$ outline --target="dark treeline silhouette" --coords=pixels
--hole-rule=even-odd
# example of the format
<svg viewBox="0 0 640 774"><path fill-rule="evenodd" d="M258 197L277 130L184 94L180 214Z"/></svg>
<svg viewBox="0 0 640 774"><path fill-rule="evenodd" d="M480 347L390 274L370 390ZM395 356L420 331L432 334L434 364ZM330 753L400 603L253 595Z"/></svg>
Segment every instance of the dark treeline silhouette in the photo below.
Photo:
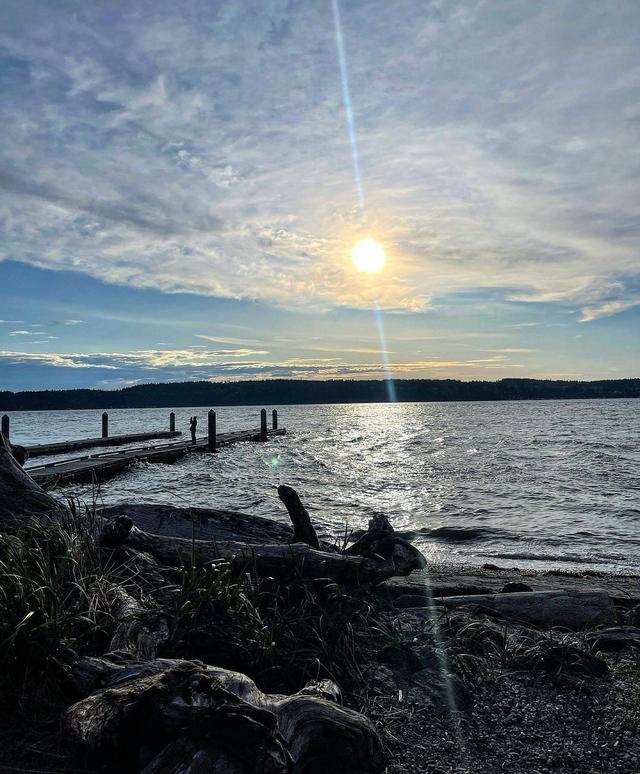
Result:
<svg viewBox="0 0 640 774"><path fill-rule="evenodd" d="M224 382L191 382L144 384L113 391L85 389L12 392L0 392L0 411L60 409L91 409L193 406L305 404L388 402L388 384L382 380L330 380L324 381L279 379L275 380ZM402 379L394 381L397 400L402 402L573 399L614 398L640 398L640 379L629 379L590 381L560 381L510 378L496 381L421 380Z"/></svg>

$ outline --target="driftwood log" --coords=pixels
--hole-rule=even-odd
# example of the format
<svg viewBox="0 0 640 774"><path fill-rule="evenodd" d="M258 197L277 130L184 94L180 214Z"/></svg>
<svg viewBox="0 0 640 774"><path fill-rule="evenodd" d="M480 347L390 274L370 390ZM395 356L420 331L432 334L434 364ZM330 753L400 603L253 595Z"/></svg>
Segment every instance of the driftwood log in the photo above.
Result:
<svg viewBox="0 0 640 774"><path fill-rule="evenodd" d="M103 521L111 521L123 516L127 517L141 530L158 535L167 535L192 540L228 541L245 542L250 544L293 543L293 531L289 525L273 519L248 515L241 512L220 509L193 507L177 507L172 505L156 503L125 503L105 506L99 510L99 515Z"/></svg>
<svg viewBox="0 0 640 774"><path fill-rule="evenodd" d="M304 543L315 549L320 549L320 544L318 538L307 511L303 505L297 493L293 488L286 485L280 485L278 488L278 495L286 508L294 528L292 543Z"/></svg>
<svg viewBox="0 0 640 774"><path fill-rule="evenodd" d="M526 592L446 597L434 600L435 605L442 606L448 609L465 607L529 624L551 627L556 626L577 629L600 624L611 624L615 619L615 609L612 598L607 591L596 589L579 591L558 591Z"/></svg>
<svg viewBox="0 0 640 774"><path fill-rule="evenodd" d="M28 519L47 520L59 520L68 514L66 507L49 495L25 473L18 461L14 458L10 444L0 432L0 530L12 530L24 524Z"/></svg>
<svg viewBox="0 0 640 774"><path fill-rule="evenodd" d="M370 555L382 557L392 562L395 569L394 576L406 576L415 570L425 569L426 565L426 560L420 551L407 541L397 535L387 518L383 514L379 514L370 520L367 531L345 550L346 555L372 556Z"/></svg>
<svg viewBox="0 0 640 774"><path fill-rule="evenodd" d="M407 541L396 535L385 518L383 529L379 518L371 520L368 531L343 553L319 541L308 515L296 492L290 487L280 486L278 492L286 506L294 525L293 535L280 524L256 517L202 509L179 509L153 505L120 505L105 509L100 514L109 518L102 528L100 543L114 548L123 545L151 554L161 563L169 566L192 562L205 564L215 559L227 559L235 573L251 570L264 577L285 578L293 576L308 578L331 578L339 583L379 582L393 576L404 576L427 565L423 555ZM148 526L156 523L162 530L169 522L172 534L158 534L137 528L135 522ZM193 539L200 534L206 535L209 539ZM272 542L274 533L280 542ZM188 538L188 524L192 533Z"/></svg>
<svg viewBox="0 0 640 774"><path fill-rule="evenodd" d="M371 723L360 714L339 706L325 697L335 695L338 689L328 681L310 685L298 694L287 697L263 694L246 675L205 665L201 662L164 659L120 665L104 659L85 659L76 665L72 677L78 690L94 692L72 706L66 713L66 726L76 741L114 766L150 774L176 772L215 772L219 774L338 774L375 774L385 769L381 743Z"/></svg>
<svg viewBox="0 0 640 774"><path fill-rule="evenodd" d="M111 590L112 604L110 609L116 625L110 644L110 651L140 659L152 659L157 656L159 648L169 640L169 619L161 613L149 611L137 600L130 595L121 586L113 586Z"/></svg>

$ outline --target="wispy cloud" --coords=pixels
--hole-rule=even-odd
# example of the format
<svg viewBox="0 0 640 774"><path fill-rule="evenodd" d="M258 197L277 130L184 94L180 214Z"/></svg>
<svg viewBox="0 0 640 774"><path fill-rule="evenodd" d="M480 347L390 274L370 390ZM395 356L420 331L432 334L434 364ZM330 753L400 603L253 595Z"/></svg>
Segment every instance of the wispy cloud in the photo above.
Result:
<svg viewBox="0 0 640 774"><path fill-rule="evenodd" d="M255 358L265 352L187 349L183 350L144 350L125 353L40 353L0 351L0 364L16 366L38 365L60 369L98 369L112 372L114 384L129 381L185 381L199 379L238 379L291 377L312 378L384 378L389 371L396 377L442 376L471 378L482 374L491 375L497 368L505 373L521 368L520 364L508 362L504 356L484 359L459 360L433 359L390 363L387 369L380 360L365 362L350 362L340 357L301 357L270 361ZM104 377L97 377L95 383L104 384Z"/></svg>
<svg viewBox="0 0 640 774"><path fill-rule="evenodd" d="M624 300L615 300L605 301L599 304L587 306L583 309L580 318L581 322L588 322L603 317L610 316L631 308L640 304L640 296L633 296Z"/></svg>
<svg viewBox="0 0 640 774"><path fill-rule="evenodd" d="M255 339L248 339L227 337L199 334L195 334L196 337L205 340L215 343L236 345L237 344L251 345L260 343Z"/></svg>
<svg viewBox="0 0 640 774"><path fill-rule="evenodd" d="M502 348L489 349L485 351L491 352L502 353L533 353L539 351L533 348L519 347L504 347Z"/></svg>

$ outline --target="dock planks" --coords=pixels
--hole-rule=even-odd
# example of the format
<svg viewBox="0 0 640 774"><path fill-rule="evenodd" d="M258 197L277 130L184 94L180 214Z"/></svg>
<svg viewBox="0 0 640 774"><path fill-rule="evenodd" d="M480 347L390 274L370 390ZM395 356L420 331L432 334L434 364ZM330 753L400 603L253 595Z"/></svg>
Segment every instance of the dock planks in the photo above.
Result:
<svg viewBox="0 0 640 774"><path fill-rule="evenodd" d="M208 451L208 437L197 439L196 444L184 441L100 453L33 466L26 466L25 471L38 483L50 486L75 482L88 482L102 480L115 475L124 470L135 461L158 462L172 462L189 453ZM218 434L215 439L219 447L242 441L261 441L261 428L249 430ZM267 430L267 436L285 434L286 429Z"/></svg>
<svg viewBox="0 0 640 774"><path fill-rule="evenodd" d="M68 441L56 442L26 446L30 458L62 454L78 450L93 448L123 445L130 443L144 442L148 440L174 438L181 435L181 431L158 431L142 433L117 435L106 437L88 438Z"/></svg>

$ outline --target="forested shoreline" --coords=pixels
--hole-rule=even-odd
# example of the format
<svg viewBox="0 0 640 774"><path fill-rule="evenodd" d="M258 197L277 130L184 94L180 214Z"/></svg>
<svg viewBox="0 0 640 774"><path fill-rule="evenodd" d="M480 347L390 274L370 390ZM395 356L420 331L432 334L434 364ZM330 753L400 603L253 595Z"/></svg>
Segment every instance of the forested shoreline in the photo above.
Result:
<svg viewBox="0 0 640 774"><path fill-rule="evenodd" d="M0 411L75 409L148 408L171 406L274 405L389 402L389 384L384 380L315 380L276 379L221 382L148 383L115 390L84 389L0 392ZM393 381L396 400L400 402L527 400L640 398L640 379L581 381L518 379L511 378L494 381L403 379Z"/></svg>

